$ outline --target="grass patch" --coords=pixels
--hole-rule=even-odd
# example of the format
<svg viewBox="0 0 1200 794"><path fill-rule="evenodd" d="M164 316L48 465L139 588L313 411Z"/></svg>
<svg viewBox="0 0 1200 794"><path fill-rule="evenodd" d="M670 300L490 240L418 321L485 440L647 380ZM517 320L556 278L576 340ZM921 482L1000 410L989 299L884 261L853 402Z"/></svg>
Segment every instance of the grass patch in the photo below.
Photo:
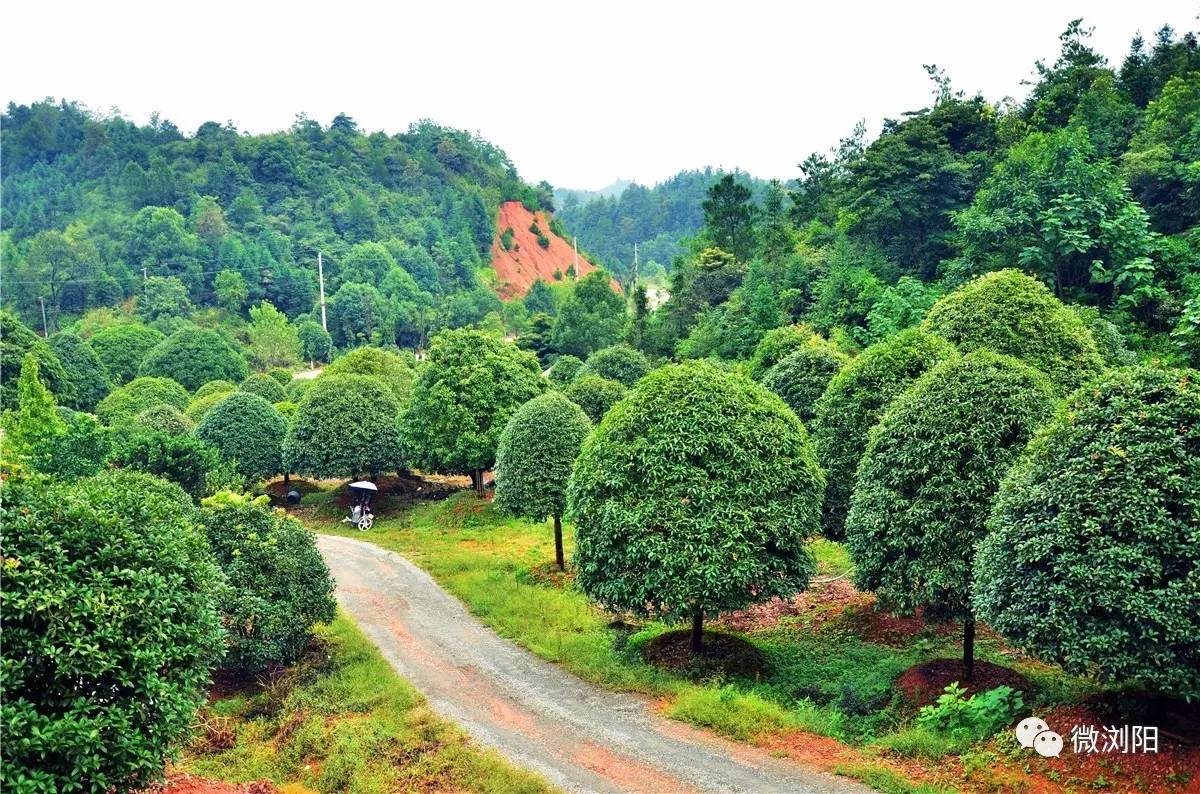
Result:
<svg viewBox="0 0 1200 794"><path fill-rule="evenodd" d="M369 640L342 614L329 626L320 628L314 650L279 680L219 698L201 710L202 726L185 754L181 768L198 775L237 783L266 779L282 786L300 786L320 792L386 792L400 790L443 790L512 793L549 791L540 779L509 764L497 754L472 746L462 732L436 717L416 690L399 678Z"/></svg>

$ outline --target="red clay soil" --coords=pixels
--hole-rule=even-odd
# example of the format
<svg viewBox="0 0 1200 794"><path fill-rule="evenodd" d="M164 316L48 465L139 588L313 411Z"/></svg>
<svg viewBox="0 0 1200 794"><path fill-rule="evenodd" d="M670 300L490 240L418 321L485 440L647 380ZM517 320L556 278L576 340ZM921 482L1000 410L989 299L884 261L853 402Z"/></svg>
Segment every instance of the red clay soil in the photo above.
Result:
<svg viewBox="0 0 1200 794"><path fill-rule="evenodd" d="M164 782L156 784L144 790L144 794L278 794L278 790L270 781L258 781L246 784L231 784L182 773L171 773Z"/></svg>
<svg viewBox="0 0 1200 794"><path fill-rule="evenodd" d="M572 243L551 232L549 216L544 212L531 213L521 202L513 200L502 204L498 213L496 235L492 245L492 265L497 275L496 291L505 300L523 296L538 278L554 284L556 271L561 279L568 279L568 270L576 260ZM580 253L576 276L580 278L597 268ZM530 228L535 221L543 234L550 241L548 248L543 248ZM504 250L499 237L509 228L513 229L513 239L509 250Z"/></svg>
<svg viewBox="0 0 1200 794"><path fill-rule="evenodd" d="M915 707L933 703L949 684L957 682L970 694L986 691L1004 685L1027 694L1031 692L1031 683L1025 676L1011 669L977 659L974 666L974 675L972 681L967 681L961 659L935 659L915 665L900 675L895 685L903 694L906 701Z"/></svg>
<svg viewBox="0 0 1200 794"><path fill-rule="evenodd" d="M766 664L764 656L753 644L733 635L707 631L703 632L702 649L699 654L692 654L690 646L691 635L690 630L679 630L663 633L646 644L642 652L643 658L650 664L692 677L705 678L717 673L745 678L759 678L764 671Z"/></svg>

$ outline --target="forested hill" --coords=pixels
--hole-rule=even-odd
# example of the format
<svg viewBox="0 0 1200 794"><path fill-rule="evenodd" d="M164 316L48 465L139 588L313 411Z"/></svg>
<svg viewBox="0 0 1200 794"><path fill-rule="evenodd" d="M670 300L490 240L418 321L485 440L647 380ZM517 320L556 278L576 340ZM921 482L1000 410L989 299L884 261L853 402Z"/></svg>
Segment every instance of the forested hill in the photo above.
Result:
<svg viewBox="0 0 1200 794"><path fill-rule="evenodd" d="M194 306L239 309L266 299L291 317L312 310L317 296L316 253L323 252L328 296L342 295L342 303L378 304L376 314L395 318L398 339L420 338L432 326L469 324L498 309L489 266L496 211L503 200L519 200L532 210L551 208L549 186L526 186L503 151L469 133L421 122L402 134L364 133L349 116L339 115L327 127L302 117L285 133L240 135L232 126L206 122L192 136L159 119L143 127L118 116L99 117L72 103L47 101L28 106L9 105L2 118L4 303L37 328L42 326L38 298L45 301L51 331L90 308L113 305L147 290L142 275L179 278L187 295L172 295L173 282L149 281L152 288Z"/></svg>
<svg viewBox="0 0 1200 794"><path fill-rule="evenodd" d="M722 170L707 169L683 171L652 187L631 183L615 194L602 191L589 197L585 191L556 190L557 218L568 233L578 237L579 244L611 271L624 280L633 260L633 245L639 244L639 259L653 273L657 266L667 267L683 251L681 240L698 232L704 222L703 203L711 187L726 174ZM750 189L754 199L761 199L765 192L766 182L735 171L734 180Z"/></svg>

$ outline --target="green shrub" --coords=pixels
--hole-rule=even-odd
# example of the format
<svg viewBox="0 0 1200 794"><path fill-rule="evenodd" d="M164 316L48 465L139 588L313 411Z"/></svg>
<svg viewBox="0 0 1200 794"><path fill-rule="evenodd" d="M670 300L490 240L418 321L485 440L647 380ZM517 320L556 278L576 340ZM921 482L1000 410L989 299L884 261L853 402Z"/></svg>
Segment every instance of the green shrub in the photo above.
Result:
<svg viewBox="0 0 1200 794"><path fill-rule="evenodd" d="M954 344L963 353L984 349L1013 356L1047 374L1060 390L1070 391L1101 370L1103 363L1091 334L1081 319L1061 302L1039 281L1016 270L1009 269L994 272L978 277L937 301L926 316L923 327Z"/></svg>
<svg viewBox="0 0 1200 794"><path fill-rule="evenodd" d="M185 414L194 424L198 424L212 408L236 392L236 387L234 390L209 393L201 397L196 397L191 400L185 410Z"/></svg>
<svg viewBox="0 0 1200 794"><path fill-rule="evenodd" d="M401 407L405 406L410 398L415 375L414 369L406 359L393 350L375 347L361 347L350 351L338 358L324 369L324 374L348 374L374 377L390 389Z"/></svg>
<svg viewBox="0 0 1200 794"><path fill-rule="evenodd" d="M392 391L375 378L362 375L321 375L302 398L286 435L284 450L285 465L289 470L318 477L351 477L365 474L374 475L398 468L401 460L397 427L399 408Z"/></svg>
<svg viewBox="0 0 1200 794"><path fill-rule="evenodd" d="M579 406L592 422L599 423L610 408L626 396L628 389L618 382L594 375L582 375L570 384L563 393L566 397Z"/></svg>
<svg viewBox="0 0 1200 794"><path fill-rule="evenodd" d="M922 606L928 619L964 619L964 663L968 677L972 669L973 614L970 608L971 569L976 545L986 535L986 518L1000 480L1038 427L1053 412L1053 388L1043 374L1010 357L982 351L945 361L921 377L890 404L872 433L858 471L846 527L846 544L855 564L855 585L860 589L874 592L885 607L908 613Z"/></svg>
<svg viewBox="0 0 1200 794"><path fill-rule="evenodd" d="M150 351L143 360L138 373L143 376L158 376L172 378L189 390L195 390L209 381L216 380L242 381L247 376L247 365L241 354L219 333L212 330L192 327L177 331Z"/></svg>
<svg viewBox="0 0 1200 794"><path fill-rule="evenodd" d="M285 387L292 381L292 373L290 370L280 367L273 367L266 373L277 381L281 386Z"/></svg>
<svg viewBox="0 0 1200 794"><path fill-rule="evenodd" d="M827 482L823 514L823 530L826 537L837 540L841 539L858 466L867 445L868 432L878 421L887 404L929 369L956 354L949 343L921 329L906 330L863 351L835 375L817 403L812 427L813 437L819 460L827 476Z"/></svg>
<svg viewBox="0 0 1200 794"><path fill-rule="evenodd" d="M172 405L160 404L150 407L136 416L135 424L146 429L167 434L173 436L185 436L195 428L195 423Z"/></svg>
<svg viewBox="0 0 1200 794"><path fill-rule="evenodd" d="M295 416L298 407L297 403L285 400L273 404L275 408L286 421L290 422Z"/></svg>
<svg viewBox="0 0 1200 794"><path fill-rule="evenodd" d="M538 521L554 518L556 561L560 568L564 567L561 521L565 508L565 489L582 442L593 426L581 409L559 392L549 392L526 402L511 418L501 435L496 457L494 503L502 509Z"/></svg>
<svg viewBox="0 0 1200 794"><path fill-rule="evenodd" d="M132 421L137 415L151 407L164 404L183 411L188 405L189 399L187 391L178 383L168 378L158 377L140 377L115 389L98 404L96 412L100 419L111 426Z"/></svg>
<svg viewBox="0 0 1200 794"><path fill-rule="evenodd" d="M756 346L747 366L747 372L752 379L760 380L770 368L791 353L806 347L812 342L815 332L807 325L798 324L773 329L765 334Z"/></svg>
<svg viewBox="0 0 1200 794"><path fill-rule="evenodd" d="M285 389L285 395L287 400L294 402L299 403L305 394L312 386L315 382L315 379L304 378L306 379L297 378L292 380Z"/></svg>
<svg viewBox="0 0 1200 794"><path fill-rule="evenodd" d="M284 387L275 379L265 373L254 373L243 380L239 387L240 391L258 396L270 403L279 402L286 398Z"/></svg>
<svg viewBox="0 0 1200 794"><path fill-rule="evenodd" d="M193 498L198 500L209 492L209 473L217 468L220 461L216 449L191 436L174 437L163 433L125 427L115 434L111 462L117 466L156 475L177 484Z"/></svg>
<svg viewBox="0 0 1200 794"><path fill-rule="evenodd" d="M643 353L623 344L618 344L597 351L589 356L585 364L575 377L594 375L618 382L627 387L631 387L651 369L649 361Z"/></svg>
<svg viewBox="0 0 1200 794"><path fill-rule="evenodd" d="M222 633L213 598L221 577L194 522L191 504L178 488L152 477L131 472L108 472L67 485L44 478L6 477L0 484L0 522L5 528L5 581L0 617L5 629L0 676L4 698L0 706L6 739L0 782L6 791L123 791L148 786L163 769L164 760L186 736L207 693L210 666L220 657Z"/></svg>
<svg viewBox="0 0 1200 794"><path fill-rule="evenodd" d="M11 312L0 312L0 376L0 410L9 410L15 407L17 402L17 381L20 375L22 362L28 354L32 354L39 367L39 373L43 383L62 405L71 405L76 399L75 390L58 356L46 342L26 327Z"/></svg>
<svg viewBox="0 0 1200 794"><path fill-rule="evenodd" d="M1091 333L1103 361L1107 367L1129 366L1137 363L1137 356L1128 346L1124 336L1115 324L1102 317L1099 311L1094 307L1073 304L1068 307L1079 316Z"/></svg>
<svg viewBox="0 0 1200 794"><path fill-rule="evenodd" d="M54 477L61 480L71 480L94 475L103 469L112 452L113 442L109 430L91 415L74 411L70 416L64 418L65 428L63 432L54 434L43 439L30 450L28 462L31 469Z"/></svg>
<svg viewBox="0 0 1200 794"><path fill-rule="evenodd" d="M1023 713L1024 703L1021 694L1006 686L1000 686L965 698L966 689L955 682L947 686L935 703L921 708L917 720L919 726L969 740L983 740L1008 727Z"/></svg>
<svg viewBox="0 0 1200 794"><path fill-rule="evenodd" d="M104 366L113 385L117 387L137 377L141 365L147 354L166 338L161 332L139 323L124 323L104 327L97 331L87 342Z"/></svg>
<svg viewBox="0 0 1200 794"><path fill-rule="evenodd" d="M76 335L65 333L56 333L49 338L50 345L62 364L68 382L73 386L74 398L64 404L76 409L89 412L94 411L97 403L108 394L112 387L106 369L93 350Z"/></svg>
<svg viewBox="0 0 1200 794"><path fill-rule="evenodd" d="M574 355L561 355L555 360L553 365L549 368L548 375L551 384L559 388L564 388L575 379L584 365L583 361Z"/></svg>
<svg viewBox="0 0 1200 794"><path fill-rule="evenodd" d="M283 471L283 442L289 425L272 405L260 396L246 392L238 392L229 396L207 411L195 430L195 436L217 450L224 459L236 462L238 472L249 481L253 482L265 479Z"/></svg>
<svg viewBox="0 0 1200 794"><path fill-rule="evenodd" d="M583 443L568 490L569 509L575 521L577 584L603 606L673 619L691 615L696 629L704 614L736 609L776 596L788 597L806 587L816 565L805 544L818 528L824 481L803 425L777 396L745 378L699 360L656 369L610 412Z"/></svg>
<svg viewBox="0 0 1200 794"><path fill-rule="evenodd" d="M514 230L510 227L506 227L499 238L502 246L505 251L511 251L513 246Z"/></svg>
<svg viewBox="0 0 1200 794"><path fill-rule="evenodd" d="M330 622L336 614L331 575L315 545L315 536L297 520L269 507L266 496L251 498L223 492L202 501L201 526L229 585L220 603L229 637L225 667L254 673L275 664L289 664L299 659L311 638L314 624Z"/></svg>
<svg viewBox="0 0 1200 794"><path fill-rule="evenodd" d="M318 323L310 320L299 323L297 327L297 333L299 338L301 358L306 359L312 364L328 361L332 351L332 342L330 334Z"/></svg>
<svg viewBox="0 0 1200 794"><path fill-rule="evenodd" d="M806 345L790 353L771 367L763 376L761 381L764 386L779 395L806 425L811 422L815 412L815 404L822 395L831 380L850 359L828 342L814 335Z"/></svg>
<svg viewBox="0 0 1200 794"><path fill-rule="evenodd" d="M1200 376L1194 371L1132 367L1112 371L1074 393L1052 423L1041 432L1003 482L990 518L992 533L983 543L976 558L974 603L981 616L1010 641L1075 673L1095 673L1107 681L1135 680L1194 700L1200 697L1200 581L1200 539Z"/></svg>
<svg viewBox="0 0 1200 794"><path fill-rule="evenodd" d="M238 389L237 385L227 380L220 379L207 382L194 391L192 396L193 400L206 397L212 394L226 394L234 392Z"/></svg>

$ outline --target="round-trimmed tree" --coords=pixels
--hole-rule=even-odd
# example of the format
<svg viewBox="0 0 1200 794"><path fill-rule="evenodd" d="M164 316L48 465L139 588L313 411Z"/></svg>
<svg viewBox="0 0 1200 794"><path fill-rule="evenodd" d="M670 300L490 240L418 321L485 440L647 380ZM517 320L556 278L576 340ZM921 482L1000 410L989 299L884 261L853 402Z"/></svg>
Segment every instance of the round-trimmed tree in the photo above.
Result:
<svg viewBox="0 0 1200 794"><path fill-rule="evenodd" d="M147 354L140 367L139 374L143 376L156 376L172 378L190 390L195 390L205 383L217 379L241 382L247 375L248 369L244 358L219 332L208 329L189 327L175 332Z"/></svg>
<svg viewBox="0 0 1200 794"><path fill-rule="evenodd" d="M76 335L67 333L56 333L49 338L50 345L62 364L68 381L73 385L74 397L67 405L78 410L92 412L99 401L108 394L112 386L105 368L92 348Z"/></svg>
<svg viewBox="0 0 1200 794"><path fill-rule="evenodd" d="M0 713L8 735L0 780L7 791L127 790L144 788L162 771L164 759L186 735L206 695L210 668L221 655L223 634L214 598L221 576L195 523L191 502L179 488L154 477L133 472L111 471L66 485L43 478L6 477L0 484L0 522L5 526L5 596L0 602L4 633Z"/></svg>
<svg viewBox="0 0 1200 794"><path fill-rule="evenodd" d="M136 415L135 424L146 429L167 434L173 436L185 436L195 428L195 423L174 406L165 404L157 404Z"/></svg>
<svg viewBox="0 0 1200 794"><path fill-rule="evenodd" d="M505 510L538 521L554 518L555 562L561 570L565 568L561 521L565 508L566 486L583 440L593 426L580 407L558 392L547 392L525 403L511 418L501 435L496 457L495 482L495 504Z"/></svg>
<svg viewBox="0 0 1200 794"><path fill-rule="evenodd" d="M325 368L324 374L355 374L375 377L391 389L398 403L402 406L406 405L410 397L415 376L414 369L406 359L395 351L377 347L359 347L339 357Z"/></svg>
<svg viewBox="0 0 1200 794"><path fill-rule="evenodd" d="M747 373L755 380L760 380L769 369L788 355L809 345L816 334L811 327L803 324L797 324L773 329L767 332L757 344L747 365Z"/></svg>
<svg viewBox="0 0 1200 794"><path fill-rule="evenodd" d="M813 335L806 344L790 353L767 370L761 381L764 386L780 396L806 425L812 420L815 412L815 405L834 376L850 359L821 337Z"/></svg>
<svg viewBox="0 0 1200 794"><path fill-rule="evenodd" d="M137 323L123 323L103 327L87 340L87 344L91 347L104 366L114 386L119 386L137 377L142 363L147 354L166 338L159 330Z"/></svg>
<svg viewBox="0 0 1200 794"><path fill-rule="evenodd" d="M305 394L288 429L284 446L285 467L291 471L323 478L375 475L398 468L401 458L397 428L399 409L393 392L378 380L367 375L322 375Z"/></svg>
<svg viewBox="0 0 1200 794"><path fill-rule="evenodd" d="M0 410L7 410L17 407L17 384L21 371L22 362L28 354L32 354L38 365L40 378L59 403L69 405L75 400L75 391L59 358L49 344L24 325L12 313L0 311L0 361L3 365L0 369Z"/></svg>
<svg viewBox="0 0 1200 794"><path fill-rule="evenodd" d="M239 473L249 481L253 482L266 479L284 470L283 445L289 424L270 402L257 395L247 392L237 392L227 396L205 413L195 430L196 437L213 447L227 460L235 461Z"/></svg>
<svg viewBox="0 0 1200 794"><path fill-rule="evenodd" d="M1103 368L1103 362L1091 333L1081 318L1061 302L1037 279L1013 269L1008 269L981 275L935 302L922 326L953 344L964 353L985 349L1012 356L1047 374L1060 391L1070 392Z"/></svg>
<svg viewBox="0 0 1200 794"><path fill-rule="evenodd" d="M870 437L858 473L845 528L846 545L855 563L855 586L875 593L884 607L906 613L922 606L928 619L958 619L964 622L964 677L972 679L974 658L974 615L970 606L971 574L975 545L986 535L986 519L1001 478L1054 407L1053 387L1044 374L1014 359L984 350L942 362L891 402Z"/></svg>
<svg viewBox="0 0 1200 794"><path fill-rule="evenodd" d="M566 397L579 406L592 422L599 423L610 408L626 396L628 390L621 383L595 375L583 375L571 383L563 392Z"/></svg>
<svg viewBox="0 0 1200 794"><path fill-rule="evenodd" d="M1103 680L1133 680L1193 700L1200 698L1200 488L1200 372L1132 367L1111 371L1074 393L1052 423L1039 433L1002 484L990 517L991 534L983 541L976 558L974 604L981 617L1012 642L1076 674L1097 673Z"/></svg>
<svg viewBox="0 0 1200 794"><path fill-rule="evenodd" d="M650 362L643 353L625 344L618 344L597 351L591 354L577 376L594 375L618 382L627 387L631 387L651 369Z"/></svg>
<svg viewBox="0 0 1200 794"><path fill-rule="evenodd" d="M574 380L584 365L583 361L574 355L562 355L557 357L549 369L547 375L551 384L558 388L564 388Z"/></svg>
<svg viewBox="0 0 1200 794"><path fill-rule="evenodd" d="M234 390L213 392L199 397L194 397L189 403L185 410L185 414L193 423L198 424L212 408L238 390Z"/></svg>
<svg viewBox="0 0 1200 794"><path fill-rule="evenodd" d="M411 402L400 424L406 456L415 467L428 471L471 475L478 495L483 495L483 471L492 468L500 435L511 417L522 404L545 391L546 384L535 356L490 334L468 329L445 331L433 338L429 356L413 388Z"/></svg>
<svg viewBox="0 0 1200 794"><path fill-rule="evenodd" d="M239 386L227 380L219 379L207 382L194 391L193 396L193 400L208 396L208 395L222 393L227 394L237 390Z"/></svg>
<svg viewBox="0 0 1200 794"><path fill-rule="evenodd" d="M805 543L818 530L824 479L803 425L777 396L746 378L701 360L660 368L646 376L585 440L568 487L569 515L575 520L577 581L586 593L607 607L671 619L691 617L693 651L701 647L703 616L778 596L787 597L806 587L816 566Z"/></svg>
<svg viewBox="0 0 1200 794"><path fill-rule="evenodd" d="M307 320L300 323L297 327L297 332L300 343L301 358L309 360L311 367L317 362L327 362L332 351L332 341L329 333L318 322Z"/></svg>
<svg viewBox="0 0 1200 794"><path fill-rule="evenodd" d="M140 377L115 389L99 403L96 410L97 416L107 424L112 425L129 421L148 408L162 404L171 406L182 411L188 406L189 398L187 391L176 381L163 377Z"/></svg>
<svg viewBox="0 0 1200 794"><path fill-rule="evenodd" d="M238 387L240 391L260 396L268 402L273 403L281 401L286 398L285 390L276 379L265 373L255 373L248 376Z"/></svg>
<svg viewBox="0 0 1200 794"><path fill-rule="evenodd" d="M887 405L926 371L957 354L952 345L922 329L912 327L868 348L852 360L835 375L818 401L811 429L819 460L827 478L822 524L825 537L841 541L857 468L867 445L868 432L878 421Z"/></svg>
<svg viewBox="0 0 1200 794"><path fill-rule="evenodd" d="M286 387L292 380L292 372L288 369L281 367L273 367L266 373L277 381L282 387Z"/></svg>

